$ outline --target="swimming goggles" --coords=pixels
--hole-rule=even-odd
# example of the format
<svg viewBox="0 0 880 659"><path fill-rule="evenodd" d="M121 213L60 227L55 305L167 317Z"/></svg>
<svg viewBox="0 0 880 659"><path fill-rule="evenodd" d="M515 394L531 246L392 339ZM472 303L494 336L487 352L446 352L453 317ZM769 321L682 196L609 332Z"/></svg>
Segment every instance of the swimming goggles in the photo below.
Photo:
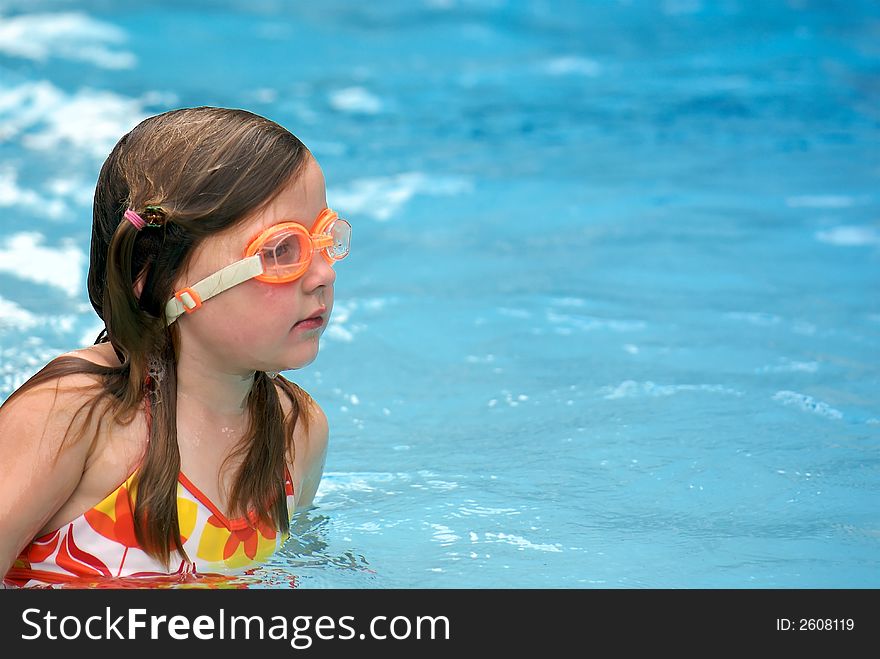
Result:
<svg viewBox="0 0 880 659"><path fill-rule="evenodd" d="M237 285L253 278L263 282L280 284L293 281L305 274L311 264L314 252L319 251L325 260L331 265L347 256L350 248L351 226L347 221L338 217L337 213L325 208L317 217L310 232L298 222L283 222L265 229L248 244L244 257L191 286L178 290L165 306L166 324L170 325L184 313L192 313L199 309L205 301Z"/></svg>

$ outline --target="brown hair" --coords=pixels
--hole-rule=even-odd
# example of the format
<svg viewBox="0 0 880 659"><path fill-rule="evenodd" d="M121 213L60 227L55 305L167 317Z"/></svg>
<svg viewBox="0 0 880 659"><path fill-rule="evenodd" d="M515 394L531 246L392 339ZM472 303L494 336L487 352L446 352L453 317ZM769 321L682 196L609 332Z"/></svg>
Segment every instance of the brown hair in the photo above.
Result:
<svg viewBox="0 0 880 659"><path fill-rule="evenodd" d="M101 420L108 411L116 423L129 424L146 398L149 402L152 419L148 446L138 473L134 516L136 537L144 550L168 566L172 549L186 558L180 538L176 498L180 459L177 437L176 402L177 325L165 326L164 305L173 295L173 283L188 265L195 247L206 237L234 226L269 204L287 183L299 175L310 156L302 142L279 124L245 110L201 107L174 110L145 119L119 140L102 166L95 190L88 284L89 301L106 325L94 343L110 342L120 361L120 366L104 366L71 356L55 358L7 399L6 404L24 391L73 373L97 375L96 396L79 409L77 416L88 407L85 429L96 412ZM253 514L286 534L290 528L284 491L285 451L293 455L293 431L297 421L308 422L308 395L294 383L257 372L247 402L250 426L234 454L243 459L229 498L232 511ZM130 207L154 225L139 231L122 215ZM288 396L292 413L285 419L274 383ZM144 280L139 298L132 289L138 279Z"/></svg>

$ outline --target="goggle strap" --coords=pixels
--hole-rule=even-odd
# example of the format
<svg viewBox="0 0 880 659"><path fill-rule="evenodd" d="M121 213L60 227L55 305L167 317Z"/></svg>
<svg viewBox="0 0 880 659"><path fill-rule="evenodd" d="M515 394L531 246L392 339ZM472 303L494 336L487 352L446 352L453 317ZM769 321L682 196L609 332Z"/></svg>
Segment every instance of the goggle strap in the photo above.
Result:
<svg viewBox="0 0 880 659"><path fill-rule="evenodd" d="M256 254L231 264L193 285L188 288L196 293L201 303L243 282L263 273L263 267L260 255ZM176 296L167 302L165 309L166 325L170 325L187 310L185 306Z"/></svg>

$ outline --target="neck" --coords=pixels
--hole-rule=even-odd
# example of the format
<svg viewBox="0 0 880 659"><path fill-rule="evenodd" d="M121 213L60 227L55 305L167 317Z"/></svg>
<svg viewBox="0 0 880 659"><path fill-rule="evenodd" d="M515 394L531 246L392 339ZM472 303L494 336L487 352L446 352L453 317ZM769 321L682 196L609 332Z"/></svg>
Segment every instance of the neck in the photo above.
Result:
<svg viewBox="0 0 880 659"><path fill-rule="evenodd" d="M242 420L247 415L247 398L253 386L255 372L239 373L223 370L216 365L191 354L181 355L177 367L177 377L178 415L182 417L181 411L186 410L198 418L236 422Z"/></svg>

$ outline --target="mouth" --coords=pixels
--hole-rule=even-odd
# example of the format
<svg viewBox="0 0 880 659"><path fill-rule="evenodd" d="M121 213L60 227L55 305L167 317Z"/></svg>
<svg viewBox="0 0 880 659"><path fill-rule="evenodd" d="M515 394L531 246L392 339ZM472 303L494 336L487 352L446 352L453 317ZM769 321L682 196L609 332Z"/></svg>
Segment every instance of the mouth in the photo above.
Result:
<svg viewBox="0 0 880 659"><path fill-rule="evenodd" d="M298 322L294 325L294 329L301 329L305 330L321 328L325 322L326 307L321 307L308 317Z"/></svg>

